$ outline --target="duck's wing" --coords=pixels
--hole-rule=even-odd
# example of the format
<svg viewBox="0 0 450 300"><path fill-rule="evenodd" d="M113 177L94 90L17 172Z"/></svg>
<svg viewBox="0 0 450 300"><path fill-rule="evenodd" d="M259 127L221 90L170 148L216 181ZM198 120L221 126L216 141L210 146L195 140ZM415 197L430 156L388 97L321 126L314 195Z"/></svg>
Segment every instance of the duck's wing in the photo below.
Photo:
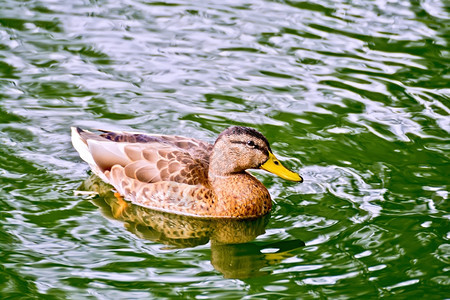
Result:
<svg viewBox="0 0 450 300"><path fill-rule="evenodd" d="M170 135L161 135L140 133L120 131L111 131L99 130L104 133L100 135L100 136L112 141L118 142L135 143L158 143L168 145L184 150L190 154L193 158L202 160L209 161L209 157L213 147L213 145L209 143L196 139L187 137Z"/></svg>
<svg viewBox="0 0 450 300"><path fill-rule="evenodd" d="M141 182L152 183L164 181L170 181L192 185L202 184L207 185L208 169L209 164L204 155L195 155L200 149L204 149L202 144L196 144L196 140L192 141L186 141L187 144L185 148L177 146L176 141L172 142L168 142L171 136L155 136L130 133L120 134L111 132L107 132L101 135L97 135L91 132L77 128L72 128L72 142L82 158L90 164L93 171L99 175L103 180L110 182L110 178L106 178L105 172L110 170L115 164L124 167L124 176L135 179Z"/></svg>

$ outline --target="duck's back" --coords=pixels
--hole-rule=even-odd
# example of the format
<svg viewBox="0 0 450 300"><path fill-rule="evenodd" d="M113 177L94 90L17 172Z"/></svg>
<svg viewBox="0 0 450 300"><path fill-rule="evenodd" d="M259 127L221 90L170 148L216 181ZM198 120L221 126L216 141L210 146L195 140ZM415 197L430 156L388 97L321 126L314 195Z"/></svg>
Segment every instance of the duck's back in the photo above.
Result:
<svg viewBox="0 0 450 300"><path fill-rule="evenodd" d="M213 145L209 143L196 139L181 136L169 135L153 135L140 133L108 131L100 130L103 132L100 136L112 141L118 142L131 143L162 144L167 146L171 146L173 150L183 150L191 155L195 159L205 160L209 164L209 157L213 147Z"/></svg>
<svg viewBox="0 0 450 300"><path fill-rule="evenodd" d="M137 133L104 131L99 135L77 128L72 128L72 140L81 157L90 164L95 173L102 176L116 165L123 167L125 176L146 183L154 183L164 181L169 181L194 185L200 184L207 185L209 161L209 156L213 146L208 143L194 139L179 136L153 135Z"/></svg>

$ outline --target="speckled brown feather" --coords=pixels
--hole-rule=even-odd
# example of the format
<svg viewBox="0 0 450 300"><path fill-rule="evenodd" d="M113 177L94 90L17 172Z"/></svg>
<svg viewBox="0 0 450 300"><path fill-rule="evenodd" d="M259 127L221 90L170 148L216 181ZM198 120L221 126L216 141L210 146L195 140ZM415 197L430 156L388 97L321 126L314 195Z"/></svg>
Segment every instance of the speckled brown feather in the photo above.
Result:
<svg viewBox="0 0 450 300"><path fill-rule="evenodd" d="M267 213L271 210L272 204L270 196L265 188L257 179L250 175L249 176L241 175L231 178L218 178L214 183L215 189L213 190L202 185L192 185L169 181L162 181L151 183L146 183L130 177L126 175L125 170L122 166L116 165L109 171L105 171L105 175L108 179L110 184L114 186L119 193L134 203L142 206L167 212L176 212L188 215L194 215L204 217L221 217L244 218L255 217L263 215ZM260 201L253 201L257 199Z"/></svg>
<svg viewBox="0 0 450 300"><path fill-rule="evenodd" d="M118 142L133 143L155 143L164 144L176 147L187 151L193 158L202 160L208 163L209 161L209 156L212 150L213 146L209 143L196 139L179 136L155 135L149 135L138 133L115 132L100 130L105 133L100 135L100 136L112 141Z"/></svg>
<svg viewBox="0 0 450 300"><path fill-rule="evenodd" d="M117 191L135 204L162 211L204 217L239 218L252 218L267 214L271 209L272 203L267 189L254 177L244 170L248 168L256 168L266 160L270 148L266 139L259 133L250 128L250 133L230 127L230 134L222 133L214 145L194 139L177 136L149 135L144 134L103 131L101 135L75 128L72 131L74 145L82 158L88 162L95 173L108 183L114 186ZM244 145L248 137L256 139L258 150L247 149ZM244 148L244 152L239 152L239 147Z"/></svg>
<svg viewBox="0 0 450 300"><path fill-rule="evenodd" d="M89 132L83 131L82 135L88 143L95 144L95 146L89 144L91 152L96 164L105 171L111 169L113 165L120 164L125 168L125 176L144 182L152 183L162 181L171 181L193 185L199 184L208 185L209 154L208 150L212 149L212 145L198 140L173 136L153 136L141 134L134 134L110 132L103 134L99 136ZM115 153L121 152L119 155L104 155L111 151ZM116 158L120 155L120 159Z"/></svg>

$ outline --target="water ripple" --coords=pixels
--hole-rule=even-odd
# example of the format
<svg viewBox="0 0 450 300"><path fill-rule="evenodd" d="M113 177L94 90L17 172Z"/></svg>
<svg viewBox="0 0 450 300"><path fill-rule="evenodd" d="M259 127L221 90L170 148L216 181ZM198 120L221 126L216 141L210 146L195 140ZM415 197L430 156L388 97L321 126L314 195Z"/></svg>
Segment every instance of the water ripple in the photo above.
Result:
<svg viewBox="0 0 450 300"><path fill-rule="evenodd" d="M2 278L7 282L0 290L2 297L57 298L118 298L225 297L229 298L274 297L334 298L363 297L417 297L425 294L443 298L449 283L448 176L450 116L448 79L449 47L447 23L450 17L442 0L411 1L271 1L253 0L191 3L183 1L33 1L24 3L6 0L0 12L0 165ZM98 207L96 202L72 194L87 176L86 168L70 145L69 126L135 130L192 136L210 141L229 124L245 125L259 128L271 141L274 152L292 168L300 170L306 182L296 186L267 174L256 173L272 193L275 204L269 223L256 239L240 244L222 244L200 239L186 248L171 248L147 225L111 217L111 208Z"/></svg>

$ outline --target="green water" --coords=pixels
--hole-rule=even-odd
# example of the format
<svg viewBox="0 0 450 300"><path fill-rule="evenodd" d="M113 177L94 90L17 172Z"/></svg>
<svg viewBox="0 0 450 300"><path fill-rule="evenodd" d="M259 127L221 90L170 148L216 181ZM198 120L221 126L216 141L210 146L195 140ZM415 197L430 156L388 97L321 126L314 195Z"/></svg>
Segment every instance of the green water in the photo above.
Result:
<svg viewBox="0 0 450 300"><path fill-rule="evenodd" d="M0 1L0 299L130 299L143 298L348 299L353 298L444 299L450 297L450 211L449 207L450 93L449 9L443 0L403 1L183 1L156 2L135 0L63 1ZM211 141L230 124L252 126L267 136L276 155L305 178L303 184L294 184L260 171L254 174L269 188L275 203L271 216L252 223L197 223L188 219L177 220L132 206L119 218L110 194L94 197L73 194L89 178L88 169L71 145L69 127L117 129L190 136ZM173 237L173 228L191 228L194 235ZM169 226L153 225L156 219Z"/></svg>

